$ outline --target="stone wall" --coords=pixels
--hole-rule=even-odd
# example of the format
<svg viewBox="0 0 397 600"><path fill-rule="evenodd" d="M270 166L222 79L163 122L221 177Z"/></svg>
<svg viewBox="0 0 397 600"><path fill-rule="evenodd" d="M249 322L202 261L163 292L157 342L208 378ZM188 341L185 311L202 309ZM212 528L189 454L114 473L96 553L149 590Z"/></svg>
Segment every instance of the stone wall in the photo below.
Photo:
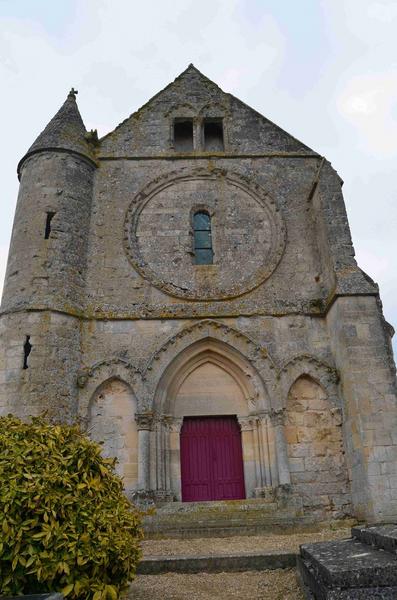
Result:
<svg viewBox="0 0 397 600"><path fill-rule="evenodd" d="M0 405L2 413L12 412L24 418L47 411L48 418L70 421L76 419L78 390L76 383L77 373L81 358L80 349L80 324L78 319L69 315L49 311L35 312L22 312L3 315L0 321ZM24 346L27 336L30 336L31 351L27 360L28 368L24 369Z"/></svg>
<svg viewBox="0 0 397 600"><path fill-rule="evenodd" d="M233 388L242 431L247 491L252 494L281 485L304 499L306 509L335 515L347 509L350 493L341 446L343 437L355 514L368 518L396 518L396 381L388 329L381 312L376 284L356 266L339 176L323 158L190 67L181 76L97 144L92 134L88 153L85 129L78 114L74 112L78 145L71 150L62 131L49 141L62 147L38 147L21 164L21 182L4 291L0 329L0 411L10 410L25 417L47 408L51 417L72 420L78 415L104 443L104 452L118 455L127 486L179 494L179 430L184 402L190 412L206 410L221 395L216 409L224 413ZM196 210L207 210L212 222L214 264L195 265L191 217ZM175 117L192 119L193 150L181 153L175 148L172 129ZM203 124L213 117L223 122L224 151L207 151L203 142ZM196 390L199 364L209 382L206 392ZM49 239L43 235L48 212L54 213ZM24 370L24 345L28 337L32 347ZM74 93L67 103L67 111L76 111ZM54 124L62 125L62 110Z"/></svg>
<svg viewBox="0 0 397 600"><path fill-rule="evenodd" d="M177 498L180 494L180 473L179 434L183 416L233 414L238 416L241 427L247 492L252 497L262 489L290 482L289 468L282 423L279 419L286 409L289 389L298 376L307 373L322 381L334 403L342 403L339 396L335 401L335 383L329 383L327 378L334 376L332 367L308 354L312 350L315 339L317 357L330 358L328 339L324 321L300 317L288 317L268 319L246 318L242 319L207 320L119 321L89 323L84 331L82 346L87 367L80 372L79 415L86 420L92 396L97 394L102 382L117 377L127 382L136 395L139 413L148 415L150 434L150 449L147 468L151 473L146 476L153 488L162 493L168 476L168 484ZM106 445L111 444L112 433L105 436ZM297 349L305 350L307 354L296 355ZM281 348L285 351L272 354L271 350ZM103 354L97 355L100 347Z"/></svg>
<svg viewBox="0 0 397 600"><path fill-rule="evenodd" d="M307 217L306 202L319 162L310 158L281 159L262 158L239 160L218 158L215 166L212 160L179 160L176 168L172 163L156 161L102 161L96 175L95 194L91 227L87 289L87 311L98 316L141 318L148 314L155 318L251 314L273 314L299 312L318 314L329 290L324 289L314 231ZM195 267L193 263L191 213L197 207L206 207L212 213L213 225L214 265ZM252 246L257 217L269 230L254 252ZM237 262L242 265L245 275L234 280L230 276L230 265ZM189 191L182 204L180 195L186 186ZM249 204L252 208L246 214L243 207ZM286 231L289 244L284 244ZM224 301L208 303L208 299ZM112 220L112 228L105 227ZM234 195L233 206L229 205Z"/></svg>
<svg viewBox="0 0 397 600"><path fill-rule="evenodd" d="M8 261L2 304L2 310L6 311L24 308L55 308L65 313L81 310L84 303L84 292L86 277L86 265L94 170L94 166L81 157L58 152L41 152L28 158L23 167ZM47 213L52 213L50 238L45 239Z"/></svg>
<svg viewBox="0 0 397 600"><path fill-rule="evenodd" d="M342 408L334 405L320 385L307 376L302 376L294 383L289 392L286 417L286 437L288 445L289 466L294 493L303 499L304 510L313 515L317 512L331 514L336 518L340 518L350 513L350 489L345 461L345 454L342 429Z"/></svg>
<svg viewBox="0 0 397 600"><path fill-rule="evenodd" d="M363 517L371 513L373 520L391 520L397 517L396 491L397 487L397 415L395 366L393 360L388 327L383 318L380 305L376 298L368 297L347 297L337 299L328 315L329 330L337 367L341 375L344 410L346 453L352 480L352 497L357 515Z"/></svg>
<svg viewBox="0 0 397 600"><path fill-rule="evenodd" d="M312 150L251 108L230 94L226 94L215 84L194 68L190 67L168 86L101 140L101 153L107 157L160 156L174 150L172 126L174 118L183 117L193 118L194 138L194 151L198 153L204 151L202 135L202 122L205 117L223 118L224 122L224 150L240 156L265 152L299 152L309 154L315 154Z"/></svg>
<svg viewBox="0 0 397 600"><path fill-rule="evenodd" d="M138 478L138 440L137 427L135 419L136 407L136 400L130 388L119 380L110 380L99 388L90 402L88 418L88 428L91 438L102 444L104 456L117 459L116 470L124 480L125 489L128 493L137 488Z"/></svg>

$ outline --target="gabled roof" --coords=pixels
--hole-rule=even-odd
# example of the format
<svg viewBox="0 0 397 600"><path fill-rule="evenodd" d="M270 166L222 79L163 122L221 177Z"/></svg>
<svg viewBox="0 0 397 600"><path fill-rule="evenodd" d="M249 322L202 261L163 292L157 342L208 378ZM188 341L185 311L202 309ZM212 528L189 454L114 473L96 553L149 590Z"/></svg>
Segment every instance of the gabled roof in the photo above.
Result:
<svg viewBox="0 0 397 600"><path fill-rule="evenodd" d="M224 94L223 90L215 83L209 79L196 68L193 63L190 63L186 69L182 72L172 81L154 95L140 107L117 125L114 129L103 136L100 140L100 142L111 136L120 128L124 126L129 120L134 118L151 105L168 90L185 79L189 81L195 76L203 80L211 86L218 92Z"/></svg>
<svg viewBox="0 0 397 600"><path fill-rule="evenodd" d="M91 146L87 140L87 132L78 108L75 96L77 92L72 89L69 93L64 103L55 115L35 141L21 160L18 166L18 175L20 172L21 166L28 156L41 151L55 150L68 151L82 155L91 160L94 160Z"/></svg>
<svg viewBox="0 0 397 600"><path fill-rule="evenodd" d="M307 146L249 106L231 94L225 92L215 83L198 70L192 63L170 83L151 98L141 107L100 140L101 146L100 153L106 156L129 154L151 153L151 141L156 146L151 125L153 118L161 125L157 119L170 115L174 107L179 106L182 112L186 109L201 114L207 105L223 105L233 121L230 125L229 132L233 130L235 139L240 138L240 147L245 149L242 153L249 153L248 147L251 146L254 153L267 152L293 152L317 154ZM244 129L240 116L247 124L249 120L249 127ZM238 147L235 143L232 153L238 152ZM144 122L149 123L149 127L145 126Z"/></svg>

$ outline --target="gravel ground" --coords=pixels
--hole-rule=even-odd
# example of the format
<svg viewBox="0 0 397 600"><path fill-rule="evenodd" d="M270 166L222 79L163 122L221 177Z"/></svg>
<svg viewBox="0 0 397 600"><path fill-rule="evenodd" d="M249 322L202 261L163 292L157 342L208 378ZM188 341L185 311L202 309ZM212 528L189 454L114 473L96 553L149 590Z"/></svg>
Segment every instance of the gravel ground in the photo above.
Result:
<svg viewBox="0 0 397 600"><path fill-rule="evenodd" d="M329 540L341 539L350 537L350 528L334 530L324 529L319 532L278 535L239 536L222 538L180 539L146 540L142 542L143 556L171 556L180 555L187 556L221 554L238 554L255 552L288 551L298 551L300 544Z"/></svg>
<svg viewBox="0 0 397 600"><path fill-rule="evenodd" d="M138 576L130 588L128 595L128 600L153 600L157 598L163 600L225 600L236 599L259 600L304 600L296 579L295 569L285 569L272 571L212 574L167 574L152 576Z"/></svg>
<svg viewBox="0 0 397 600"><path fill-rule="evenodd" d="M282 569L269 571L253 571L240 573L194 574L182 574L170 573L159 575L140 575L133 583L128 594L128 600L153 600L157 598L164 600L229 600L246 598L248 600L303 600L304 598L297 582L295 569ZM334 530L324 529L318 532L277 535L238 536L222 538L144 540L142 544L143 556L169 556L182 555L187 556L219 554L241 554L254 552L289 551L298 551L300 544L328 540L332 540L350 537L350 528Z"/></svg>

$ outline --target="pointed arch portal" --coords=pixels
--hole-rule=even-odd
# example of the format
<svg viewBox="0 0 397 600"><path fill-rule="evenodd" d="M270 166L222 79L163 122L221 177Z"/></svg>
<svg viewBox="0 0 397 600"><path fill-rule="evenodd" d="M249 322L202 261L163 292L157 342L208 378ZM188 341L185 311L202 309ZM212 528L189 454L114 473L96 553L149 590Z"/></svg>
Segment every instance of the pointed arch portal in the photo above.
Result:
<svg viewBox="0 0 397 600"><path fill-rule="evenodd" d="M174 498L190 501L226 499L239 499L255 495L255 489L274 483L278 478L273 448L269 449L274 441L268 439L268 414L270 406L267 389L257 370L241 352L226 342L206 335L173 355L165 367L155 390L153 407L154 421L150 463L152 487L158 490L169 490Z"/></svg>
<svg viewBox="0 0 397 600"><path fill-rule="evenodd" d="M337 385L339 375L332 367L308 355L295 356L278 370L265 348L258 347L253 340L220 322L207 320L182 330L159 348L150 358L138 377L129 363L119 357L103 360L80 372L79 414L94 439L103 442L104 453L119 458L119 472L123 477L127 492L150 491L158 502L172 500L195 501L249 498L277 493L274 489L281 485L304 510L332 511L338 514L348 509L347 472L343 457L342 413Z"/></svg>

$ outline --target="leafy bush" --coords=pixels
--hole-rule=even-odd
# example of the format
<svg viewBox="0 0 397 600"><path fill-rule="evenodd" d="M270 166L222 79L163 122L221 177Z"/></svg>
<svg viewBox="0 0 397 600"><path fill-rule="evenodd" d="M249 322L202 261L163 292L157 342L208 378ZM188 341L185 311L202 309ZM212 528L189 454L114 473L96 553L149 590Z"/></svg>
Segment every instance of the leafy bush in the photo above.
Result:
<svg viewBox="0 0 397 600"><path fill-rule="evenodd" d="M139 542L141 537L140 515L123 494L122 483L114 471L114 460L102 458L100 447L84 436L77 426L50 425L42 418L34 418L29 425L10 415L0 418L0 595L61 591L69 599L116 600L134 577L140 555Z"/></svg>

